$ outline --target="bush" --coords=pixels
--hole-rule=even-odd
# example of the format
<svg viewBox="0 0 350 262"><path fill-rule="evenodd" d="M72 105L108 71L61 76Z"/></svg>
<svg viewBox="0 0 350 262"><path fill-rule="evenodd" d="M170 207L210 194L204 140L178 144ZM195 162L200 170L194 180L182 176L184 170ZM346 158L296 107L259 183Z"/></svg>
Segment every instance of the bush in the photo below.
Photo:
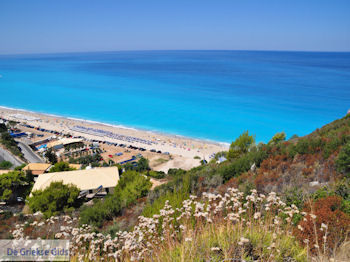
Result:
<svg viewBox="0 0 350 262"><path fill-rule="evenodd" d="M10 169L12 167L12 163L8 161L3 161L1 162L0 163L0 169Z"/></svg>
<svg viewBox="0 0 350 262"><path fill-rule="evenodd" d="M58 162L51 167L49 171L50 173L55 172L69 171L76 170L75 168L71 168L69 165L69 163L65 162Z"/></svg>
<svg viewBox="0 0 350 262"><path fill-rule="evenodd" d="M161 171L151 171L153 170L149 171L145 174L148 176L156 179L161 179L165 178L165 173Z"/></svg>
<svg viewBox="0 0 350 262"><path fill-rule="evenodd" d="M137 164L132 162L129 162L124 165L125 170L128 171L128 170L133 171L131 170L135 171L142 172L150 170L149 164L149 160L143 157L142 157L138 160Z"/></svg>
<svg viewBox="0 0 350 262"><path fill-rule="evenodd" d="M27 165L25 163L21 165L14 168L15 171L20 171Z"/></svg>
<svg viewBox="0 0 350 262"><path fill-rule="evenodd" d="M285 141L286 137L286 136L285 132L279 132L281 133L276 133L269 142L269 144L273 144L275 145L283 141Z"/></svg>
<svg viewBox="0 0 350 262"><path fill-rule="evenodd" d="M82 202L78 198L80 191L74 184L66 185L61 182L52 182L49 187L43 190L39 190L32 192L32 196L28 200L29 206L32 212L41 211L46 217L50 217L54 215L57 215L63 211L70 210L72 208L76 208L80 206Z"/></svg>
<svg viewBox="0 0 350 262"><path fill-rule="evenodd" d="M309 143L308 139L301 139L301 141L300 139L296 145L295 149L297 153L301 154L305 154L309 153Z"/></svg>
<svg viewBox="0 0 350 262"><path fill-rule="evenodd" d="M350 143L349 143L345 145L341 150L336 161L336 166L338 171L348 176L350 175Z"/></svg>
<svg viewBox="0 0 350 262"><path fill-rule="evenodd" d="M6 131L7 132L2 132L0 135L0 143L4 145L12 154L22 157L22 154L20 149L18 148L17 143L10 134Z"/></svg>
<svg viewBox="0 0 350 262"><path fill-rule="evenodd" d="M303 220L299 224L302 230L299 229L295 229L295 234L300 241L305 243L306 239L311 250L315 254L320 252L329 255L346 239L349 237L350 223L350 217L340 210L341 203L342 199L338 196L327 196L329 197L322 198L310 203L306 203L304 210L306 212L310 212L316 217L309 215Z"/></svg>
<svg viewBox="0 0 350 262"><path fill-rule="evenodd" d="M119 215L123 208L124 208L135 202L138 198L146 196L148 192L152 185L148 178L143 175L138 173L134 171L128 171L123 174L116 187L113 195L108 195L105 199L101 200L96 200L92 207L84 207L80 215L80 224L87 224L92 225L96 227L101 227L104 221L112 219L114 216Z"/></svg>

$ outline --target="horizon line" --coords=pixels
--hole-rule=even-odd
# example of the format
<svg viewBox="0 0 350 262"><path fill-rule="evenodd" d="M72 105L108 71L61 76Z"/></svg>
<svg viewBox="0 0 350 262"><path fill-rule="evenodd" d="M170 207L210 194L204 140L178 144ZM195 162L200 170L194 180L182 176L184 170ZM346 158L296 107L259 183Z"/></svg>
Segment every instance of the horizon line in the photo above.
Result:
<svg viewBox="0 0 350 262"><path fill-rule="evenodd" d="M262 49L127 49L123 50L99 50L77 51L68 51L46 52L36 52L30 53L32 52L16 53L0 53L0 56L4 56L27 55L39 55L62 54L66 54L87 53L101 53L124 52L141 52L152 51L156 52L163 51L225 51L248 52L280 52L309 53L350 53L350 50L344 51L340 51L318 50L282 50Z"/></svg>

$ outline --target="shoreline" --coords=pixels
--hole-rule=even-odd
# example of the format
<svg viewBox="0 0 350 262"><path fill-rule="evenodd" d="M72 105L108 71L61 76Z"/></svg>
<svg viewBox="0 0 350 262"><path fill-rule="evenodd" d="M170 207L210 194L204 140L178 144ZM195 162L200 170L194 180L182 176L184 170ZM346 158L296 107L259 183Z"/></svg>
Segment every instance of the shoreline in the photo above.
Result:
<svg viewBox="0 0 350 262"><path fill-rule="evenodd" d="M230 144L231 143L227 142L218 141L206 138L201 138L184 135L163 131L149 129L137 127L133 127L127 126L120 124L115 124L93 120L86 119L75 117L66 116L54 114L35 111L20 108L16 108L0 105L0 110L3 109L13 111L20 111L24 113L27 113L41 115L49 117L53 117L67 119L69 120L83 122L110 127L143 132L147 132L164 136L174 137L176 138L192 140L199 142L203 142L217 145L229 148Z"/></svg>
<svg viewBox="0 0 350 262"><path fill-rule="evenodd" d="M93 135L86 134L70 130L70 127L81 124L88 128L99 128L105 131L112 132L116 132L123 135L135 137L143 139L152 139L157 142L157 146L163 148L162 152L168 152L185 157L193 156L197 153L208 161L211 155L220 151L228 150L229 143L214 141L206 139L188 137L186 136L158 131L129 127L122 125L115 125L98 121L58 115L33 111L29 110L9 107L0 105L0 115L5 118L7 117L11 117L24 124L24 122L39 125L43 125L58 131L62 131L65 133L76 133L88 139L93 139ZM14 117L16 114L20 114L24 116L23 119ZM59 119L62 123L57 123Z"/></svg>

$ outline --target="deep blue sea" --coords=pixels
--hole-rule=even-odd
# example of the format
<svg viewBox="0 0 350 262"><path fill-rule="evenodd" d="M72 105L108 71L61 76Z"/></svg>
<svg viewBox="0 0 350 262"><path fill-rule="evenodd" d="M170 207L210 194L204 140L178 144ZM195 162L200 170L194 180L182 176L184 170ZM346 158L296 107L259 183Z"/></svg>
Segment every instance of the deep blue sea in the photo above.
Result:
<svg viewBox="0 0 350 262"><path fill-rule="evenodd" d="M304 135L321 126L345 115L350 106L350 53L285 52L239 51L133 51L131 52L110 52L28 55L0 56L0 105L10 107L91 120L132 127L224 142L230 142L246 129L255 134L257 141L267 142L276 132L285 131L288 138L294 134Z"/></svg>

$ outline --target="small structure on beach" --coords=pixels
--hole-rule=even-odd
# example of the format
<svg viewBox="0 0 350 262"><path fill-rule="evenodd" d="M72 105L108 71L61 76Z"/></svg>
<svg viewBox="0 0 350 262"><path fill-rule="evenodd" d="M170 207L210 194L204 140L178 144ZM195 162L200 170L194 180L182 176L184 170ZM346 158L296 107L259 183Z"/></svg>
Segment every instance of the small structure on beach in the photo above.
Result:
<svg viewBox="0 0 350 262"><path fill-rule="evenodd" d="M48 171L51 166L51 164L43 163L29 163L29 164L22 169L22 170L27 171L31 171L32 173L32 175L37 176L45 173L48 172Z"/></svg>
<svg viewBox="0 0 350 262"><path fill-rule="evenodd" d="M49 173L39 176L35 183L33 187L32 192L36 190L42 190L50 186L51 182L57 182L61 181L65 184L72 184L78 187L82 191L80 192L85 192L88 198L94 197L97 193L101 196L103 196L110 192L112 193L114 189L118 183L119 179L119 174L118 167L107 167L105 168L98 168L82 170L69 171Z"/></svg>
<svg viewBox="0 0 350 262"><path fill-rule="evenodd" d="M133 156L130 156L126 155L126 156L119 158L118 158L116 162L117 162L117 163L122 165L127 163L129 162L136 161L136 157L132 155Z"/></svg>

